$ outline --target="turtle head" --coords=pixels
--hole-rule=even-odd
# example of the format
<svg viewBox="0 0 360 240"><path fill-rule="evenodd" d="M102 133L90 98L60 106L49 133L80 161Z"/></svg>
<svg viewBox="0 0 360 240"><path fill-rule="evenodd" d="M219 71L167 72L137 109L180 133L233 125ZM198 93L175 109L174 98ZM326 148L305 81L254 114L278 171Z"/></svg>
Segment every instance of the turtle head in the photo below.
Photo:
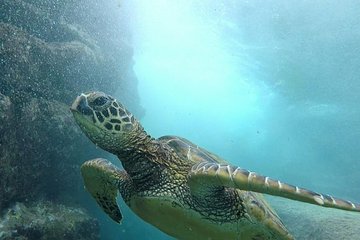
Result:
<svg viewBox="0 0 360 240"><path fill-rule="evenodd" d="M121 144L124 143L129 142L129 138L137 133L142 128L139 123L129 111L120 103L116 101L113 97L101 92L90 92L88 93L83 93L77 97L70 108L78 125L80 126L82 130L90 139L90 140L103 149L112 153L117 154L125 144Z"/></svg>

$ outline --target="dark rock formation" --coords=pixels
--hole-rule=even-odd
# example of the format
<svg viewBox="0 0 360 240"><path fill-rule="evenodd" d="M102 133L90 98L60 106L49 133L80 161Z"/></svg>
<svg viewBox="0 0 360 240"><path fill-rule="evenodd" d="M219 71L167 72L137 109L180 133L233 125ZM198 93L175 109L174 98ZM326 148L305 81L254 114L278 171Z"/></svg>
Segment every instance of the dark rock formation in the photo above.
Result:
<svg viewBox="0 0 360 240"><path fill-rule="evenodd" d="M17 194L16 188L16 184L12 184L17 178L17 165L14 161L16 158L16 137L13 130L11 129L13 125L11 121L14 119L13 111L12 110L13 106L10 100L10 98L0 93L0 210L2 209L3 205L13 199Z"/></svg>
<svg viewBox="0 0 360 240"><path fill-rule="evenodd" d="M81 163L88 159L105 155L94 147L75 124L69 110L69 105L80 92L96 89L113 95L117 91L121 92L120 99L141 117L142 113L137 94L137 81L132 69L132 50L123 38L113 41L96 32L91 32L92 22L76 21L78 16L90 15L95 13L88 13L89 9L96 9L101 13L98 5L91 1L37 1L3 0L0 6L0 211L16 202L30 202L42 199L71 203L80 202L83 185L79 170Z"/></svg>
<svg viewBox="0 0 360 240"><path fill-rule="evenodd" d="M3 0L0 9L0 19L5 23L10 24L16 27L20 28L34 37L41 39L47 42L66 42L74 40L78 40L76 32L71 31L71 30L65 23L61 23L58 18L54 18L53 14L45 9L44 9L39 5L40 1L33 3L29 0L28 2L20 0ZM51 1L47 1L49 5Z"/></svg>
<svg viewBox="0 0 360 240"><path fill-rule="evenodd" d="M5 134L1 136L3 141L2 146L1 164L4 165L0 171L3 171L1 185L5 192L2 196L0 203L4 204L14 200L19 201L29 200L37 198L55 199L62 198L66 195L72 195L81 189L82 185L79 172L79 167L82 161L94 156L96 151L94 148L90 149L89 142L84 138L79 129L75 124L67 106L57 101L52 101L36 98L31 98L25 102L14 106L10 115L15 116L9 122L11 126L5 129Z"/></svg>
<svg viewBox="0 0 360 240"><path fill-rule="evenodd" d="M0 75L1 79L0 92L5 95L11 97L13 101L23 102L25 96L55 100L69 104L77 93L87 90L98 90L113 94L117 89L121 91L122 100L140 117L143 113L139 105L139 101L136 87L137 81L132 69L132 49L127 43L126 30L114 15L119 14L112 9L118 7L116 2L99 5L98 1L62 1L46 0L42 1L4 0L0 6Z"/></svg>
<svg viewBox="0 0 360 240"><path fill-rule="evenodd" d="M84 240L94 240L99 239L99 227L98 222L94 219L89 217L85 211L79 208L74 208L48 202L31 203L29 206L19 203L8 209L6 213L0 218L0 239L7 240L49 240L53 239Z"/></svg>
<svg viewBox="0 0 360 240"><path fill-rule="evenodd" d="M88 45L78 41L55 43L47 43L40 39L31 36L22 30L9 24L0 23L0 40L1 44L0 48L1 64L0 68L2 81L0 90L4 95L8 96L14 101L21 103L28 101L29 98L37 98L54 100L69 104L76 95L85 90L95 89L110 93L123 84L124 72L127 73L120 64L116 63L114 59L108 57L101 53L101 49L95 45ZM122 57L131 61L131 52L129 49L127 54L119 53Z"/></svg>

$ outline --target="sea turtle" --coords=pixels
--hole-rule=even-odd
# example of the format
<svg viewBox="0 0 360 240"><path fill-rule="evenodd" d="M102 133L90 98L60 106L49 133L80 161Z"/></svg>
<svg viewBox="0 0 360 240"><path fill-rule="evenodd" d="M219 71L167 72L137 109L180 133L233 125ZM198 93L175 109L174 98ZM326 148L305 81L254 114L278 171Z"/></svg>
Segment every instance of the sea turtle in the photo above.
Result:
<svg viewBox="0 0 360 240"><path fill-rule="evenodd" d="M86 135L99 147L117 156L121 160L124 170L120 169L108 161L100 158L88 161L82 165L81 170L86 188L105 212L115 221L119 223L123 217L116 202L118 191L128 206L141 218L169 235L179 239L238 239L263 240L294 239L276 213L263 198L262 193L278 196L331 208L337 208L352 211L360 211L360 205L354 203L318 193L284 183L229 164L218 156L198 146L183 138L174 136L166 136L155 139L146 133L141 125L123 105L107 94L99 92L91 92L78 96L70 108L78 124Z"/></svg>

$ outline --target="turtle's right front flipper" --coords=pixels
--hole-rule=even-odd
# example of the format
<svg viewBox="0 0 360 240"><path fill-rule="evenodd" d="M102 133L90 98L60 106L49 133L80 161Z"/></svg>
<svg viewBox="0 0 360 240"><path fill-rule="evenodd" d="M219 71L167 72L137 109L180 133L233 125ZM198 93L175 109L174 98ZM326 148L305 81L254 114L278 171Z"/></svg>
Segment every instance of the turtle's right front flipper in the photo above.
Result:
<svg viewBox="0 0 360 240"><path fill-rule="evenodd" d="M86 161L81 167L81 171L85 186L88 192L94 197L96 201L103 210L115 221L119 223L121 222L122 216L121 212L116 202L116 199L119 189L122 194L128 192L131 183L127 174L124 170L119 170L115 165L104 159L98 158L92 160Z"/></svg>
<svg viewBox="0 0 360 240"><path fill-rule="evenodd" d="M206 162L202 162L194 165L189 174L189 180L191 191L196 194L197 191L201 191L204 186L221 186L239 189L241 190L257 192L290 199L326 207L352 211L360 212L360 204L356 204L346 200L340 199L324 194L317 193L309 190L288 184L266 177L260 175L242 168L225 164L221 164Z"/></svg>

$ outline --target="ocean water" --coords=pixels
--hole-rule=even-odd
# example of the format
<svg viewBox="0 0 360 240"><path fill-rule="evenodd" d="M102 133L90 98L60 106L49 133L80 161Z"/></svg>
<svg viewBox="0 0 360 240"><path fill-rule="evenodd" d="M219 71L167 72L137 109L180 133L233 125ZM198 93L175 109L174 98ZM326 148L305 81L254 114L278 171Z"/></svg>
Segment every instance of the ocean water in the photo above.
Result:
<svg viewBox="0 0 360 240"><path fill-rule="evenodd" d="M331 2L327 1L157 1L124 3L124 11L131 12L130 25L134 45L135 71L139 79L139 88L141 103L147 111L141 123L154 138L170 134L184 137L237 165L288 182L355 201L359 199L359 188L360 150L358 140L360 136L360 28L358 16L360 5L355 1ZM134 232L148 232L142 239L170 239L164 235L138 222ZM125 236L141 237L125 231Z"/></svg>
<svg viewBox="0 0 360 240"><path fill-rule="evenodd" d="M90 42L91 46L97 44L111 52L118 41L131 47L131 54L119 47L121 54L114 58L115 63L122 54L132 57L132 73L128 77L134 75L137 80L137 85L128 89L122 85L113 95L119 99L125 99L129 109L137 113L145 130L155 138L166 135L175 135L183 137L208 150L215 153L233 164L285 182L360 203L360 142L360 26L359 22L360 2L353 0L336 1L310 0L293 1L229 0L225 1L205 0L147 0L114 1L101 4L97 0L89 10L64 8L79 22L86 24L89 35L94 34L96 41ZM326 210L316 207L270 197L268 199L293 234L299 239L360 239L359 215L338 210ZM90 215L99 221L102 240L134 239L143 240L166 240L172 238L138 218L119 197L118 201L124 217L121 225L114 222L100 210L89 194L82 190L82 183L74 182L78 191L72 195L65 190L52 189L53 184L45 187L54 194L40 197L50 201L76 205L87 210ZM117 158L104 152L99 156L90 152L79 156L77 160L82 162L91 157L104 157L121 166ZM107 91L103 83L96 89L96 80L83 84L78 91L98 90ZM123 70L108 66L106 61L105 71L116 71L113 75L107 75L100 80L106 81ZM10 91L0 83L0 94L8 95ZM4 235L2 228L6 222L0 217L0 240ZM103 77L102 73L78 77L88 79L97 76ZM5 61L0 54L1 71L5 71ZM28 202L27 197L14 200L9 206L19 201ZM40 162L35 169L53 164ZM79 174L78 167L74 162L74 174ZM52 99L52 95L43 95L41 99ZM64 16L65 21L71 21L72 17ZM82 37L83 32L71 29ZM56 185L64 179L56 179ZM9 211L0 208L0 213ZM72 63L65 68L73 68ZM54 169L62 169L62 164ZM119 53L117 48L114 55Z"/></svg>

